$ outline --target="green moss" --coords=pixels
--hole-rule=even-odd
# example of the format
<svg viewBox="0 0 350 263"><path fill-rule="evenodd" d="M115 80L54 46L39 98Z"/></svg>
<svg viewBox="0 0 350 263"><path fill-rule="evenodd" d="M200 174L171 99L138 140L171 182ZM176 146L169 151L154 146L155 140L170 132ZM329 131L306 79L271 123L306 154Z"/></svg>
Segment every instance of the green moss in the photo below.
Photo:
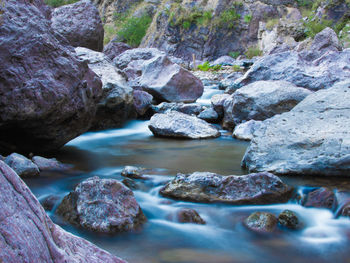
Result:
<svg viewBox="0 0 350 263"><path fill-rule="evenodd" d="M246 23L250 23L252 19L252 15L245 15L244 18L244 22Z"/></svg>
<svg viewBox="0 0 350 263"><path fill-rule="evenodd" d="M262 55L262 51L257 47L256 46L252 46L250 47L249 47L247 51L246 50L245 54L248 59L254 58L252 57L260 56Z"/></svg>
<svg viewBox="0 0 350 263"><path fill-rule="evenodd" d="M70 4L80 1L78 0L44 0L44 3L50 6L54 7L58 7L64 5Z"/></svg>
<svg viewBox="0 0 350 263"><path fill-rule="evenodd" d="M235 59L238 58L239 54L240 56L240 52L238 51L232 51L234 52L229 52L229 54L228 55Z"/></svg>

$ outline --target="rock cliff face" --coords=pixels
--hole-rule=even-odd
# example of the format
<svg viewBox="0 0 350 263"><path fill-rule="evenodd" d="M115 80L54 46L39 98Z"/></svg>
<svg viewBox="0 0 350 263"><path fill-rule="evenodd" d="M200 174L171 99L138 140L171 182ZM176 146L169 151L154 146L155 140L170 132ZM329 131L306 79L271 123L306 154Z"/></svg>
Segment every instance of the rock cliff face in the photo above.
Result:
<svg viewBox="0 0 350 263"><path fill-rule="evenodd" d="M70 262L80 262L93 263L97 262L116 263L126 262L114 256L83 239L75 236L65 231L51 221L38 201L25 184L11 168L7 166L4 162L0 161L0 205L1 209L0 220L0 262L12 263L23 262L53 262L57 263Z"/></svg>

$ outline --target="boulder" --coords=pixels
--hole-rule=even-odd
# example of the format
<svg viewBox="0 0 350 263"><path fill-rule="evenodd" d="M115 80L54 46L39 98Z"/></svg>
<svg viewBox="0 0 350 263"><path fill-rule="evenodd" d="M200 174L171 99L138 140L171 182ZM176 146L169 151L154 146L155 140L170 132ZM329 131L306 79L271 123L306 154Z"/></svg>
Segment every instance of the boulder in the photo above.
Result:
<svg viewBox="0 0 350 263"><path fill-rule="evenodd" d="M172 111L177 111L185 114L192 115L197 115L204 110L203 106L197 103L177 103L173 102L171 103L163 102L158 105L152 106L153 111L156 113L166 113Z"/></svg>
<svg viewBox="0 0 350 263"><path fill-rule="evenodd" d="M196 210L187 208L186 208L179 210L176 215L177 221L181 223L187 223L202 224L206 224L206 223L200 216Z"/></svg>
<svg viewBox="0 0 350 263"><path fill-rule="evenodd" d="M293 108L306 97L312 93L312 92L306 89L297 87L291 83L284 81L258 81L239 89L224 101L224 117L223 126L231 130L238 124L251 120L264 120L272 117L278 114L289 111Z"/></svg>
<svg viewBox="0 0 350 263"><path fill-rule="evenodd" d="M155 136L164 137L184 138L189 139L198 139L215 138L220 136L220 133L217 128L198 118L193 116L174 111L172 111L165 114L157 114L153 115L148 126L149 128Z"/></svg>
<svg viewBox="0 0 350 263"><path fill-rule="evenodd" d="M233 137L238 139L240 140L244 140L248 141L252 140L254 131L260 128L262 124L262 121L259 121L252 120L245 122L236 126L234 129L233 133Z"/></svg>
<svg viewBox="0 0 350 263"><path fill-rule="evenodd" d="M243 69L240 68L239 71L234 72L224 78L220 83L221 88L225 90L225 93L230 94L234 93L239 87L239 85L237 85L236 81L243 77Z"/></svg>
<svg viewBox="0 0 350 263"><path fill-rule="evenodd" d="M153 97L152 95L144 91L140 90L134 90L133 93L133 100L135 109L139 116L144 116L149 109L150 109L152 105Z"/></svg>
<svg viewBox="0 0 350 263"><path fill-rule="evenodd" d="M120 55L122 53L127 50L132 49L128 44L122 42L118 42L114 40L113 40L108 43L108 44L104 46L103 51L104 54L112 60L116 57Z"/></svg>
<svg viewBox="0 0 350 263"><path fill-rule="evenodd" d="M0 29L1 42L0 59L0 148L7 152L40 152L56 150L72 139L88 130L96 110L96 105L101 92L101 80L89 69L87 64L81 61L76 57L73 49L63 45L55 36L49 22L35 6L24 0L10 0L3 3L2 23Z"/></svg>
<svg viewBox="0 0 350 263"><path fill-rule="evenodd" d="M264 121L262 127L254 132L252 141L243 158L242 165L255 172L264 171L268 171L279 174L322 175L337 175L348 176L350 167L350 117L349 113L350 103L350 82L344 82L338 84L331 88L326 90L322 90L310 95L289 112L274 116L274 117Z"/></svg>
<svg viewBox="0 0 350 263"><path fill-rule="evenodd" d="M224 116L224 103L226 99L230 97L230 96L231 95L223 93L225 94L217 94L212 96L211 100L211 104L216 112L217 112L220 117Z"/></svg>
<svg viewBox="0 0 350 263"><path fill-rule="evenodd" d="M127 86L127 84L124 78L113 65L111 61L107 56L100 52L93 51L82 47L77 47L75 50L78 56L89 64L90 69L94 71L101 79L103 84L102 89L103 91L102 96L98 104L96 115L93 122L92 129L103 129L120 127L128 120L136 117L136 113L134 108L133 95L133 89Z"/></svg>
<svg viewBox="0 0 350 263"><path fill-rule="evenodd" d="M114 59L114 63L123 73L127 77L129 85L133 87L139 87L151 94L156 99L159 101L178 102L193 102L201 96L203 92L203 83L191 73L173 62L162 52L153 48L142 49L137 48L135 49L127 50Z"/></svg>
<svg viewBox="0 0 350 263"><path fill-rule="evenodd" d="M0 161L0 200L1 212L0 219L1 223L0 228L0 234L1 238L0 247L0 261L8 263L29 262L80 262L93 263L97 262L116 263L126 262L97 247L91 243L79 237L73 235L67 232L57 225L52 222L38 201L26 185L17 175L14 171L7 166L4 162Z"/></svg>
<svg viewBox="0 0 350 263"><path fill-rule="evenodd" d="M12 153L11 155L7 156L4 162L14 170L19 176L24 177L39 176L39 169L37 165L30 160L24 156L17 153Z"/></svg>
<svg viewBox="0 0 350 263"><path fill-rule="evenodd" d="M298 216L293 211L289 210L285 210L279 214L278 219L278 223L282 226L291 229L296 229L300 227L300 224Z"/></svg>
<svg viewBox="0 0 350 263"><path fill-rule="evenodd" d="M78 184L72 192L65 196L61 203L57 208L56 213L72 224L82 227L91 231L102 233L108 233L112 234L118 232L135 230L141 226L146 220L146 219L131 190L118 181L113 179L101 179L97 177L92 177Z"/></svg>
<svg viewBox="0 0 350 263"><path fill-rule="evenodd" d="M256 212L252 214L249 217L244 220L244 224L248 229L258 233L271 233L275 231L277 226L277 218L273 214L265 212Z"/></svg>
<svg viewBox="0 0 350 263"><path fill-rule="evenodd" d="M247 204L267 204L287 202L290 198L292 193L292 189L281 181L277 176L269 173L259 173L240 176L236 176L232 175L228 176L223 176L212 173L204 172L196 172L192 174L179 174L170 182L160 190L160 194L166 197L182 200L197 202L220 202L238 205Z"/></svg>
<svg viewBox="0 0 350 263"><path fill-rule="evenodd" d="M307 207L324 208L335 210L337 206L337 200L336 196L333 191L327 188L323 187L312 191L308 193L303 201L303 206Z"/></svg>
<svg viewBox="0 0 350 263"><path fill-rule="evenodd" d="M97 7L89 1L83 0L76 3L62 6L54 9L51 14L51 26L56 33L65 37L69 43L71 45L75 47L85 47L92 50L101 51L103 50L103 45L104 31L102 22Z"/></svg>
<svg viewBox="0 0 350 263"><path fill-rule="evenodd" d="M202 111L198 116L198 118L199 118L206 121L210 123L217 123L219 119L219 115L218 114L214 109L213 107L209 107Z"/></svg>
<svg viewBox="0 0 350 263"><path fill-rule="evenodd" d="M65 170L69 169L69 166L61 163L55 158L50 158L50 159L39 156L34 156L32 159L33 163L36 164L40 171L51 170Z"/></svg>
<svg viewBox="0 0 350 263"><path fill-rule="evenodd" d="M336 82L348 80L350 76L349 70L347 70L350 59L350 48L340 52L337 42L335 33L330 29L326 29L317 35L312 43L304 49L297 48L298 51L289 51L266 56L258 60L244 76L235 82L235 86L243 86L261 80L283 80L288 81L300 87L315 91L332 87Z"/></svg>
<svg viewBox="0 0 350 263"><path fill-rule="evenodd" d="M218 65L227 66L233 66L236 62L237 61L233 58L229 56L222 56L218 58L214 61L209 64L212 66Z"/></svg>

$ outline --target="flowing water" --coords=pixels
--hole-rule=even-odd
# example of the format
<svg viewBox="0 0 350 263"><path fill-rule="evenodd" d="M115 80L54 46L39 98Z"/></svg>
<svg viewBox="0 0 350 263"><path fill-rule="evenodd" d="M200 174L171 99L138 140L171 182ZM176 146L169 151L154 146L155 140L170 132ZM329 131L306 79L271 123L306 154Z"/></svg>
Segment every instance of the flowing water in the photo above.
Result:
<svg viewBox="0 0 350 263"><path fill-rule="evenodd" d="M122 179L120 172L125 165L141 166L152 169L147 176L148 180L136 180L140 188L134 191L135 196L147 217L148 221L141 230L135 233L125 233L112 236L95 234L67 225L52 213L50 215L54 221L70 232L83 237L103 248L133 263L198 263L269 262L349 262L349 254L350 220L346 218L335 219L332 213L325 209L304 208L295 202L262 206L237 206L217 204L203 204L175 201L161 197L158 193L163 184L179 172L186 173L197 171L208 171L226 175L247 173L240 168L240 162L248 144L235 140L223 131L223 136L217 139L195 141L154 138L147 127L147 121L133 121L124 128L84 134L67 144L56 156L60 161L74 165L73 171L62 173L55 172L45 173L39 178L27 179L27 183L35 195L40 199L53 194L62 197L72 190L75 185L86 178L97 175L102 178ZM261 211L268 211L277 215L286 208L295 211L303 223L303 229L296 231L281 230L272 235L258 235L247 230L242 224L242 220L252 212ZM291 178L283 177L283 181L297 187L301 193L317 185L350 188L345 179L305 178ZM195 208L207 223L207 225L183 224L172 221L172 216L179 208Z"/></svg>

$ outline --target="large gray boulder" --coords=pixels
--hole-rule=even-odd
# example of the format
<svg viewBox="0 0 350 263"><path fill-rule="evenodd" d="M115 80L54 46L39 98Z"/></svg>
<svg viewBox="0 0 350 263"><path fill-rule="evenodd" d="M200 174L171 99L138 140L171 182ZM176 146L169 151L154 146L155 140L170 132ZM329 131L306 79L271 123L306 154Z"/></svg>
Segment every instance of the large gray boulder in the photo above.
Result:
<svg viewBox="0 0 350 263"><path fill-rule="evenodd" d="M164 114L157 114L153 115L148 126L149 128L155 136L164 137L182 138L191 139L198 139L215 138L220 136L220 133L217 128L203 120L196 117L185 114L175 111L171 111Z"/></svg>
<svg viewBox="0 0 350 263"><path fill-rule="evenodd" d="M278 115L263 122L262 127L255 131L252 141L244 156L242 163L245 166L251 171L257 172L262 171L268 171L279 174L325 175L349 175L350 161L350 116L349 112L350 106L350 82L340 83L331 88L326 90L322 90L310 95L289 112Z"/></svg>
<svg viewBox="0 0 350 263"><path fill-rule="evenodd" d="M87 0L83 0L76 3L55 8L52 12L51 17L51 24L54 31L66 38L70 45L77 47L79 46L98 51L103 51L103 45L104 31L102 22L98 10L93 3Z"/></svg>
<svg viewBox="0 0 350 263"><path fill-rule="evenodd" d="M139 228L146 220L146 219L131 190L118 181L113 179L101 179L97 177L93 177L83 181L75 187L75 189L66 196L58 207L56 213L60 215L66 220L71 223L82 227L91 231L102 233L114 233L133 230Z"/></svg>
<svg viewBox="0 0 350 263"><path fill-rule="evenodd" d="M251 120L264 120L281 113L289 111L307 96L311 94L312 92L306 89L298 87L291 83L284 81L258 81L239 89L224 101L224 117L223 126L231 130L238 124Z"/></svg>
<svg viewBox="0 0 350 263"><path fill-rule="evenodd" d="M97 247L91 243L67 232L52 222L38 201L26 185L10 167L0 160L0 206L1 210L0 217L0 261L8 263L29 262L48 262L52 263L75 262L80 262L93 263L97 262L116 263L121 263L126 262Z"/></svg>
<svg viewBox="0 0 350 263"><path fill-rule="evenodd" d="M283 183L278 177L270 173L262 173L250 174L242 176L236 176L232 175L228 176L222 176L217 174L205 172L196 172L192 174L177 174L177 176L160 190L160 194L166 197L183 200L197 202L221 202L239 205L244 204L267 204L287 202L291 196L292 192L292 188Z"/></svg>
<svg viewBox="0 0 350 263"><path fill-rule="evenodd" d="M137 48L135 49L127 50L114 59L114 64L124 73L128 80L130 86L140 88L146 91L159 101L178 102L193 102L201 96L204 88L201 81L191 73L180 66L174 63L162 52L153 48L147 48L145 49Z"/></svg>
<svg viewBox="0 0 350 263"><path fill-rule="evenodd" d="M48 20L42 15L41 11L28 1L7 0L1 4L3 11L0 29L1 43L0 58L0 148L5 151L12 152L30 152L56 150L75 137L88 130L96 111L96 105L101 93L101 82L96 74L91 71L86 63L81 61L76 57L73 49L64 45L56 38Z"/></svg>
<svg viewBox="0 0 350 263"><path fill-rule="evenodd" d="M127 84L123 76L118 73L117 69L113 66L112 62L105 54L81 47L77 47L75 50L77 54L80 58L88 63L90 68L100 77L103 85L102 88L103 91L102 96L98 104L96 115L93 122L92 129L103 129L119 127L129 119L136 117L136 112L134 107L133 94L133 89L127 86Z"/></svg>
<svg viewBox="0 0 350 263"><path fill-rule="evenodd" d="M306 88L314 91L331 87L337 82L349 79L350 73L347 69L350 62L350 50L348 49L341 51L335 33L330 29L326 29L317 35L312 43L303 49L296 51L290 51L273 54L259 59L245 75L240 79L235 82L236 86L243 86L261 80L283 80L288 81L300 87Z"/></svg>

